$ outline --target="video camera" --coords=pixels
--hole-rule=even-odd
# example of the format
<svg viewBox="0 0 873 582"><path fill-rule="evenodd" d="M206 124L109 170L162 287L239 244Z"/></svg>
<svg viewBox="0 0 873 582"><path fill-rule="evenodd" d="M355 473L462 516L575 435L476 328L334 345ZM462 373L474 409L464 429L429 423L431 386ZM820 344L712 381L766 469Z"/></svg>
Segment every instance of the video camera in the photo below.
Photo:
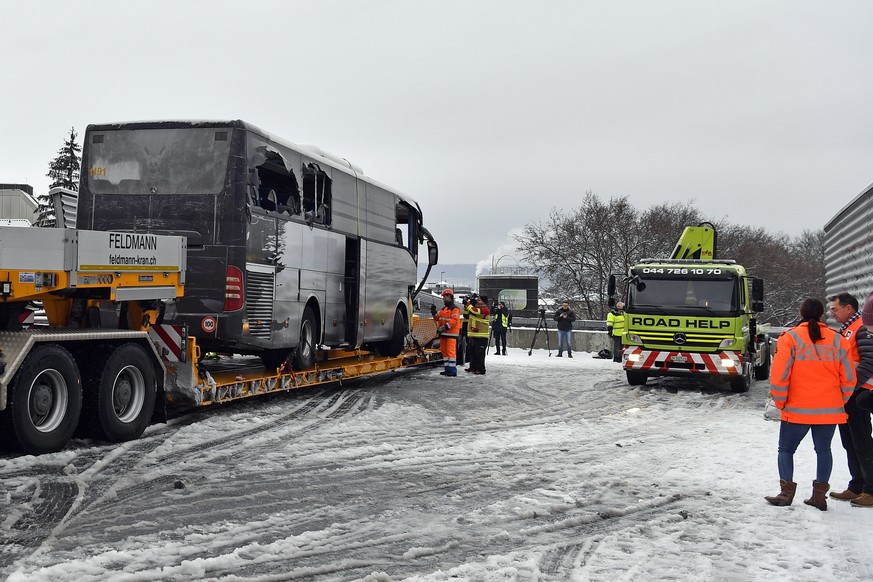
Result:
<svg viewBox="0 0 873 582"><path fill-rule="evenodd" d="M463 296L462 301L463 305L471 304L471 303L475 305L475 304L478 300L480 298L478 294L476 293L472 293L471 295Z"/></svg>

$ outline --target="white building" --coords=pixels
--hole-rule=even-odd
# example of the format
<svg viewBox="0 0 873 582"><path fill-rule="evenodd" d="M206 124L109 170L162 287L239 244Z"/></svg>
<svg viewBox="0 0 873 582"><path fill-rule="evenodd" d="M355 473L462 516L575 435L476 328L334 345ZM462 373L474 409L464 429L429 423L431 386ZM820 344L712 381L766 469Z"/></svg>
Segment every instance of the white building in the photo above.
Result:
<svg viewBox="0 0 873 582"><path fill-rule="evenodd" d="M861 303L873 288L873 183L844 207L824 226L825 238L825 262L827 295L831 296L841 292L852 293Z"/></svg>
<svg viewBox="0 0 873 582"><path fill-rule="evenodd" d="M38 203L33 194L33 189L30 185L24 184L0 184L0 219L11 221L20 222L20 220L27 220L31 225L36 219L37 215Z"/></svg>

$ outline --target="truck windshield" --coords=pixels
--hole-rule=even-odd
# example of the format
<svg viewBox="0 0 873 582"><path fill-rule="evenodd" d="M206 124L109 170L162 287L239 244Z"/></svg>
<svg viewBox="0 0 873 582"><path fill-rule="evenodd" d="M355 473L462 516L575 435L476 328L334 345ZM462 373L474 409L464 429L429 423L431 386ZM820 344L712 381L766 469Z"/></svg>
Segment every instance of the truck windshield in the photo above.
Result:
<svg viewBox="0 0 873 582"><path fill-rule="evenodd" d="M723 277L721 278L691 279L685 278L641 278L642 285L629 284L628 309L637 312L645 312L649 310L659 313L667 312L684 313L702 312L714 315L729 315L740 310L737 279L733 277Z"/></svg>
<svg viewBox="0 0 873 582"><path fill-rule="evenodd" d="M88 146L87 168L82 170L92 194L215 194L223 189L229 156L231 129L190 127L151 129L93 131Z"/></svg>

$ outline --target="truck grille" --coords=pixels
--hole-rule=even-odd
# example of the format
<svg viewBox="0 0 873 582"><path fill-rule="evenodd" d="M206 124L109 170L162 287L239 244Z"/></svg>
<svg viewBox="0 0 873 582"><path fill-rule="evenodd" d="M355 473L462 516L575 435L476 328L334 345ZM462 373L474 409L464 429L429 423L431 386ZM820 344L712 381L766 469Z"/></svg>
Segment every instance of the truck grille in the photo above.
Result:
<svg viewBox="0 0 873 582"><path fill-rule="evenodd" d="M245 292L246 310L249 326L249 334L254 337L267 340L272 340L272 327L275 283L273 271L265 272L260 268L253 270L250 265L246 271Z"/></svg>
<svg viewBox="0 0 873 582"><path fill-rule="evenodd" d="M685 332L686 341L682 344L677 344L674 340L675 332L665 331L657 331L635 332L631 331L630 333L636 333L647 348L656 348L676 350L689 349L698 349L715 351L719 349L719 345L721 341L733 336L720 334L716 335L691 332Z"/></svg>

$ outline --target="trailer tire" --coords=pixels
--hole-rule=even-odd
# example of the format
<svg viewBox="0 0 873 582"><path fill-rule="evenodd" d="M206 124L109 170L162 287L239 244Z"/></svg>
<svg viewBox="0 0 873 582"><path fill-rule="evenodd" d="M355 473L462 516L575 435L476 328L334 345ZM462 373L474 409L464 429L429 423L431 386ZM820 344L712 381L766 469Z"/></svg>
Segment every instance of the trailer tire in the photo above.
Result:
<svg viewBox="0 0 873 582"><path fill-rule="evenodd" d="M304 310L301 323L298 345L294 352L292 359L292 366L294 370L304 370L314 366L316 359L316 346L318 342L317 331L317 319L313 310L308 304Z"/></svg>
<svg viewBox="0 0 873 582"><path fill-rule="evenodd" d="M149 424L154 410L157 388L154 365L146 350L136 343L125 343L112 350L105 362L95 361L87 371L84 395L84 408L83 421L89 435L112 442L122 442L138 438Z"/></svg>
<svg viewBox="0 0 873 582"><path fill-rule="evenodd" d="M626 371L627 380L629 385L634 386L638 386L645 385L647 381L648 377L646 373L642 372L632 371Z"/></svg>
<svg viewBox="0 0 873 582"><path fill-rule="evenodd" d="M10 433L7 442L17 444L19 448L30 454L40 454L61 451L73 435L79 421L82 405L82 385L78 367L71 353L60 345L48 344L36 347L26 358L10 383L7 404L5 430Z"/></svg>
<svg viewBox="0 0 873 582"><path fill-rule="evenodd" d="M402 353L406 345L406 337L408 328L405 315L400 308L397 308L394 317L391 339L375 344L375 349L381 356L392 357L396 357Z"/></svg>

